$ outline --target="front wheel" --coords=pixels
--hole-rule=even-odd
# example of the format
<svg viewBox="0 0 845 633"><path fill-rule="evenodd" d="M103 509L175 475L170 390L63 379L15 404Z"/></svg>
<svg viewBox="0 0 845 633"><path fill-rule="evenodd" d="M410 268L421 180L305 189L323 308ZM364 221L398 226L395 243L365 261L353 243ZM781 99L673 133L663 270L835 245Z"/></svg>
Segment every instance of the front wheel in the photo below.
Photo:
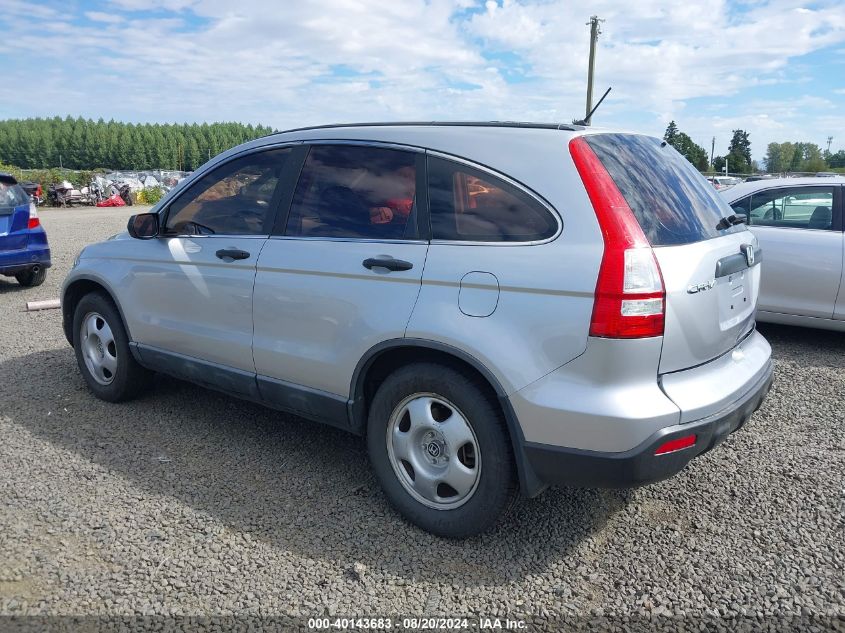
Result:
<svg viewBox="0 0 845 633"><path fill-rule="evenodd" d="M391 374L380 386L373 400L368 421L368 450L373 467L390 503L409 520L425 530L444 537L461 538L480 533L493 526L509 508L515 498L517 489L514 463L509 438L501 410L481 381L446 366L429 363L420 363L403 367Z"/></svg>
<svg viewBox="0 0 845 633"><path fill-rule="evenodd" d="M98 398L112 402L129 400L143 392L151 384L152 373L138 364L130 351L128 338L119 313L110 299L102 294L95 292L84 296L76 306L73 323L74 338L73 345L79 368L90 389Z"/></svg>

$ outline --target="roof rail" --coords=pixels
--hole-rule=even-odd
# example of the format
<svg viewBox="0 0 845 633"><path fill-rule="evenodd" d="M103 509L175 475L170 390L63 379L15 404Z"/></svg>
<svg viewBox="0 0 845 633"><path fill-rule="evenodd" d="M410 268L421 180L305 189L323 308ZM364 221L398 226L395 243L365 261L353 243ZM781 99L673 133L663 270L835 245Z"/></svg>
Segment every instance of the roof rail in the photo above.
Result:
<svg viewBox="0 0 845 633"><path fill-rule="evenodd" d="M568 124L542 123L507 121L490 121L486 122L476 121L416 121L412 122L373 122L332 124L309 126L278 131L271 134L279 134L306 131L339 128L372 127L432 126L443 127L487 127L510 128L549 129L575 131L584 129L584 126Z"/></svg>

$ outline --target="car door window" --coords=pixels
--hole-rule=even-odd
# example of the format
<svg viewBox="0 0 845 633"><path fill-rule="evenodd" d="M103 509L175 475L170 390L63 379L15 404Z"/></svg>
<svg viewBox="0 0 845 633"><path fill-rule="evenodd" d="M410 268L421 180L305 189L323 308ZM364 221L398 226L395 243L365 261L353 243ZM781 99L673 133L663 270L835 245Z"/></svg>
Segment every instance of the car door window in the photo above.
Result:
<svg viewBox="0 0 845 633"><path fill-rule="evenodd" d="M417 157L415 153L389 148L349 145L316 145L311 148L302 170L294 196L285 235L300 237L331 237L377 239L417 239L416 202L416 167Z"/></svg>
<svg viewBox="0 0 845 633"><path fill-rule="evenodd" d="M291 152L290 147L249 154L228 162L214 169L194 183L169 206L164 233L172 235L267 235L273 219L274 195L281 172Z"/></svg>
<svg viewBox="0 0 845 633"><path fill-rule="evenodd" d="M752 194L750 201L749 223L753 225L822 230L831 230L833 226L833 187L791 187L763 191Z"/></svg>
<svg viewBox="0 0 845 633"><path fill-rule="evenodd" d="M750 196L731 203L731 208L735 214L740 214L745 215L748 219L749 215L749 208L751 197Z"/></svg>
<svg viewBox="0 0 845 633"><path fill-rule="evenodd" d="M457 162L429 156L428 169L432 239L444 240L498 242L535 241L551 237L556 233L558 225L552 213L526 192L488 173Z"/></svg>

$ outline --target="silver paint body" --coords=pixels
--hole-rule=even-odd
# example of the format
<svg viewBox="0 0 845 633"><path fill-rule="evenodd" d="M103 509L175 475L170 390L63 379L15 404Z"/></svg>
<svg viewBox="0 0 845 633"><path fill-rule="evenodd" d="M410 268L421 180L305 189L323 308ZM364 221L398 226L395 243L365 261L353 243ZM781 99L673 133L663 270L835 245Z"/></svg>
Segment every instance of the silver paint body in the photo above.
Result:
<svg viewBox="0 0 845 633"><path fill-rule="evenodd" d="M500 127L385 126L318 129L290 132L258 139L218 156L169 193L153 210L160 211L203 173L233 156L257 148L312 141L386 143L465 160L521 184L556 214L561 228L553 238L537 244L490 244L426 241L411 242L326 238L204 236L134 240L125 235L86 248L65 282L65 288L79 278L95 280L112 292L124 315L131 340L141 346L176 353L253 376L266 377L342 400L353 399L353 375L360 360L376 345L405 337L452 346L482 365L509 399L525 441L598 451L625 451L638 445L656 430L716 413L747 393L769 366L770 346L753 328L761 265L719 280L707 292L687 293L688 286L713 281L716 260L756 241L747 230L692 245L654 249L667 287L666 336L634 340L613 340L589 337L594 291L604 246L598 222L568 149L568 140L584 132ZM397 272L362 267L362 259L384 255L413 262L412 270ZM226 263L213 255L219 248L238 248L252 253L248 259Z"/></svg>
<svg viewBox="0 0 845 633"><path fill-rule="evenodd" d="M757 319L762 321L845 331L845 280L843 276L843 263L845 256L845 237L841 230L826 230L752 225L750 229L758 238L764 254L766 272L761 287ZM828 178L781 178L744 183L719 192L728 203L732 204L755 193L783 188L831 186L844 187L845 178L832 177Z"/></svg>

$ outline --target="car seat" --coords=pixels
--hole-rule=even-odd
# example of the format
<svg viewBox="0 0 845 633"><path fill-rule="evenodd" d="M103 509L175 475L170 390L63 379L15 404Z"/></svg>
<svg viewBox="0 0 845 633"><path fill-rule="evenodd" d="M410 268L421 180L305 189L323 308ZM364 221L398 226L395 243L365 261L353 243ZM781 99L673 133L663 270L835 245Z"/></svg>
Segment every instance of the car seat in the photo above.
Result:
<svg viewBox="0 0 845 633"><path fill-rule="evenodd" d="M809 230L810 229L830 230L832 226L832 208L825 206L817 206L814 210L810 218L808 225Z"/></svg>

